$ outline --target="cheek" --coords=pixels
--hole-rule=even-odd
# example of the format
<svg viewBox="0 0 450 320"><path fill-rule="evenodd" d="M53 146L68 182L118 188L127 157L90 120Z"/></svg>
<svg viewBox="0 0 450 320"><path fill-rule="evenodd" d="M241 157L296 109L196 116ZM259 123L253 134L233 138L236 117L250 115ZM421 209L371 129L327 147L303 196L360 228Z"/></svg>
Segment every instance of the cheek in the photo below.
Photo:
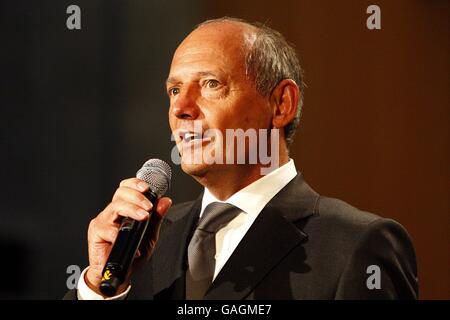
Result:
<svg viewBox="0 0 450 320"><path fill-rule="evenodd" d="M171 131L174 131L176 128L176 118L171 112L171 110L169 110L168 116L168 120Z"/></svg>
<svg viewBox="0 0 450 320"><path fill-rule="evenodd" d="M248 128L265 129L270 127L271 123L272 115L265 101L250 101L246 108L240 113L241 122L243 126L248 129Z"/></svg>

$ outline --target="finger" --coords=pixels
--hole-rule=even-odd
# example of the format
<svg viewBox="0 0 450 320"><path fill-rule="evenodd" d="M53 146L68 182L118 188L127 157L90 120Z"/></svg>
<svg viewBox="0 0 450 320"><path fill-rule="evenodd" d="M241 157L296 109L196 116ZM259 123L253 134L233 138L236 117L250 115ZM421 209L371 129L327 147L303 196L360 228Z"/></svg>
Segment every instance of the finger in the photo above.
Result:
<svg viewBox="0 0 450 320"><path fill-rule="evenodd" d="M145 210L138 206L132 203L124 201L119 200L111 203L111 210L112 216L108 219L110 223L114 223L118 218L123 217L129 217L135 220L141 221L146 219L149 217L149 213Z"/></svg>
<svg viewBox="0 0 450 320"><path fill-rule="evenodd" d="M113 201L119 200L123 200L123 201L132 203L142 208L147 211L151 210L153 206L151 202L140 192L128 187L119 187L116 191L113 197Z"/></svg>
<svg viewBox="0 0 450 320"><path fill-rule="evenodd" d="M89 229L90 240L94 243L99 243L104 242L113 243L117 237L118 233L118 227L111 225L101 224L94 220L91 224L91 225Z"/></svg>
<svg viewBox="0 0 450 320"><path fill-rule="evenodd" d="M126 187L134 189L138 191L143 192L147 191L149 189L149 185L144 181L140 179L136 178L130 178L121 181L119 186L122 187Z"/></svg>

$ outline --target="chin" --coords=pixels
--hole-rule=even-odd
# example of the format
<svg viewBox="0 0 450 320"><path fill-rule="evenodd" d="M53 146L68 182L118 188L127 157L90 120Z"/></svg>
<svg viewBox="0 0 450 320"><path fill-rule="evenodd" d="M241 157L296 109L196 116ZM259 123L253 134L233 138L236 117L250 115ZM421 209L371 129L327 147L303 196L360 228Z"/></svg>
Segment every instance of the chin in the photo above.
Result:
<svg viewBox="0 0 450 320"><path fill-rule="evenodd" d="M194 176L200 177L205 175L208 171L208 169L212 166L204 163L200 164L189 164L182 162L181 164L181 168L183 171L184 172L189 175Z"/></svg>

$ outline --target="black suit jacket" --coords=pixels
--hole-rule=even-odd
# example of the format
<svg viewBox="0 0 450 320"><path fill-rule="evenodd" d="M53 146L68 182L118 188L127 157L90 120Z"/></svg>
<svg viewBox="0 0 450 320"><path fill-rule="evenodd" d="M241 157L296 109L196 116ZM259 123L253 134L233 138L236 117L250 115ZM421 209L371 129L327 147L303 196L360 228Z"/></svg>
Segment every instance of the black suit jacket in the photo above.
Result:
<svg viewBox="0 0 450 320"><path fill-rule="evenodd" d="M404 228L395 221L361 211L342 201L321 196L311 189L300 173L266 205L220 272L205 295L205 299L416 299L418 290L415 254L410 238ZM185 299L185 271L187 267L187 248L200 211L202 195L196 201L180 204L172 207L165 217L156 249L150 261L133 275L129 299ZM374 271L366 269L372 265L379 266L380 288L369 289L367 283ZM72 290L65 298L73 298L77 295Z"/></svg>

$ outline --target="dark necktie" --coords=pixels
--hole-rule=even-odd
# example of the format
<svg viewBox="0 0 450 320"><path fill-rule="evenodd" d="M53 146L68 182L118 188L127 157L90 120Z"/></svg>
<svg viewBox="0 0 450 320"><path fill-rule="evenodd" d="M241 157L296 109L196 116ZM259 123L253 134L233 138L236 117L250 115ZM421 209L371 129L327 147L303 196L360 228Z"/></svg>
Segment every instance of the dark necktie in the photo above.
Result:
<svg viewBox="0 0 450 320"><path fill-rule="evenodd" d="M202 299L213 280L215 268L215 257L216 253L215 236L218 231L238 215L242 210L230 204L225 203L213 202L206 207L190 242L188 248L188 262L189 266L186 272L186 299L190 300L197 299Z"/></svg>

